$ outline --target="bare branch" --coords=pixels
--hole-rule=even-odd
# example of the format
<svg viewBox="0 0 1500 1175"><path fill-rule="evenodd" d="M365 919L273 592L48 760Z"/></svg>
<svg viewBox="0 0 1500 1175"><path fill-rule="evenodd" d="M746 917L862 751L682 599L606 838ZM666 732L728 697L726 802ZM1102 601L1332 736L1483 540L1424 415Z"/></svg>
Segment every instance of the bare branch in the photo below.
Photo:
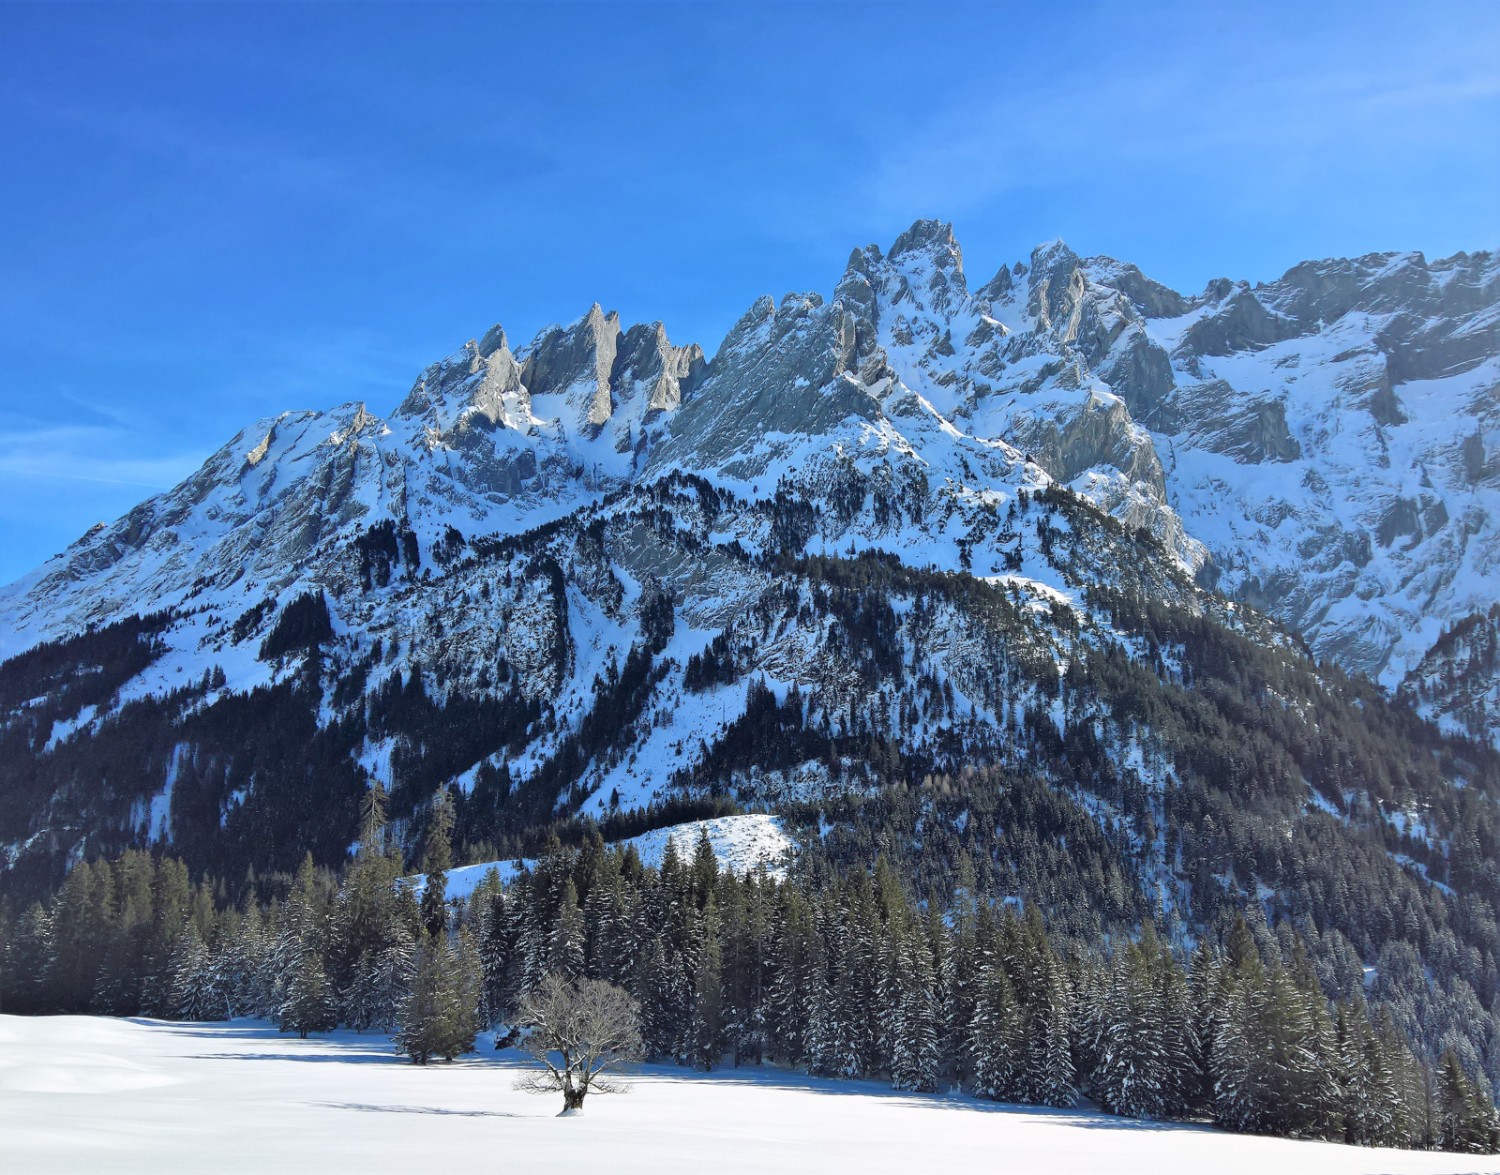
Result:
<svg viewBox="0 0 1500 1175"><path fill-rule="evenodd" d="M579 1109L589 1090L610 1093L626 1092L630 1084L619 1076L620 1069L639 1059L642 1051L638 1005L630 994L601 980L585 980L575 983L551 974L523 1001L520 1022L529 1030L521 1048L546 1070L519 1080L516 1087L538 1092L564 1092L565 1109Z"/></svg>

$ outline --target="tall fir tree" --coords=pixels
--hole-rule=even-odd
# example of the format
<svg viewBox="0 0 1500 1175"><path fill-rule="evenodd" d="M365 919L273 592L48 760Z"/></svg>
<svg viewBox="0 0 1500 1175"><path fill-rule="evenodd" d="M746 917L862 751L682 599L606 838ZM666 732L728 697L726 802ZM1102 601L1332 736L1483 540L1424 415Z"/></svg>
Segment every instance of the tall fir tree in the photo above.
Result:
<svg viewBox="0 0 1500 1175"><path fill-rule="evenodd" d="M420 906L422 928L429 937L436 938L447 932L448 924L447 875L452 866L452 833L454 822L454 808L451 795L447 787L441 787L435 794L430 806L428 827L424 843L422 866L425 879Z"/></svg>
<svg viewBox="0 0 1500 1175"><path fill-rule="evenodd" d="M337 1019L334 996L326 975L321 957L315 946L310 943L303 947L287 979L279 1017L279 1029L284 1032L296 1032L304 1040L309 1034L330 1031L335 1027Z"/></svg>

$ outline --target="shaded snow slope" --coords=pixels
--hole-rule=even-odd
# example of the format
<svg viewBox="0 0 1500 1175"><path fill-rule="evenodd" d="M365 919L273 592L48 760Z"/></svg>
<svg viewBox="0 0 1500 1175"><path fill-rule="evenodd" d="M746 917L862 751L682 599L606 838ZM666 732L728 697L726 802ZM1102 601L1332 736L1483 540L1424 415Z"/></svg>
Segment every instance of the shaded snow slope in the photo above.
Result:
<svg viewBox="0 0 1500 1175"><path fill-rule="evenodd" d="M596 1170L659 1175L665 1166L722 1173L984 1171L1073 1175L1171 1175L1214 1171L1219 1175L1477 1172L1492 1165L1482 1157L1376 1150L1225 1134L1209 1129L1133 1122L1086 1111L1021 1109L962 1098L897 1094L871 1083L840 1083L749 1068L702 1074L648 1066L628 1096L590 1098L582 1116L560 1119L553 1098L522 1094L512 1087L521 1065L515 1054L482 1054L420 1069L393 1055L388 1038L344 1033L302 1041L255 1022L203 1025L67 1017L26 1019L0 1016L0 1131L8 1171L164 1175L205 1172L367 1172L419 1168L437 1154L447 1168L522 1172Z"/></svg>

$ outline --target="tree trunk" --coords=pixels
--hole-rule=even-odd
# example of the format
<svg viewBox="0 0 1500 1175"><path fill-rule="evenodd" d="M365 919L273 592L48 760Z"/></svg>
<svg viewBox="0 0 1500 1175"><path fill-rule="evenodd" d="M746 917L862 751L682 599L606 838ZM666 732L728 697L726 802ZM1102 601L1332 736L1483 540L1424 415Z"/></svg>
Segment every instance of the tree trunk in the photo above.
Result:
<svg viewBox="0 0 1500 1175"><path fill-rule="evenodd" d="M586 1090L581 1089L565 1088L563 1092L565 1101L565 1112L581 1112Z"/></svg>

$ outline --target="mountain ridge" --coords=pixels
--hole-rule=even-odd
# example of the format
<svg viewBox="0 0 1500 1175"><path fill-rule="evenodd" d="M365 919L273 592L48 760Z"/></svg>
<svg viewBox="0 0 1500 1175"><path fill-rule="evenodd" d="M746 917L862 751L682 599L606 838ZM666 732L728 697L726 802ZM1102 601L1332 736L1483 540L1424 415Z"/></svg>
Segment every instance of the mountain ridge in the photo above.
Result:
<svg viewBox="0 0 1500 1175"><path fill-rule="evenodd" d="M500 326L426 369L387 419L347 404L314 417L286 415L252 426L210 459L216 481L228 480L234 448L258 465L281 432L313 423L332 447L374 431L411 450L464 456L450 483L419 486L447 523L514 531L497 504L524 521L548 499L565 509L557 483L573 481L573 501L671 466L752 475L770 462L751 442L786 431L822 435L855 415L924 433L951 428L993 452L1007 443L1126 522L1151 528L1195 571L1228 578L1223 586L1309 636L1318 652L1397 687L1447 626L1488 603L1472 582L1500 560L1490 500L1500 482L1500 445L1495 445L1500 268L1490 254L1460 254L1430 264L1417 252L1299 263L1273 283L1211 281L1200 296L1184 297L1109 256L1083 259L1055 239L970 293L952 226L924 219L899 236L887 255L874 245L855 250L829 304L818 294L756 299L708 360L699 345L673 346L660 322L628 327L596 305L568 326L545 328L514 352ZM1289 345L1348 317L1377 311L1396 316L1323 357L1336 366L1336 428L1365 413L1374 427L1341 471L1346 486L1316 486L1329 454L1306 455L1287 425L1288 380L1264 390L1266 371L1217 371L1224 362L1281 347L1272 363L1293 374L1304 357ZM1454 493L1434 493L1424 448L1404 455L1423 469L1417 479L1394 477L1364 503L1347 486L1391 458L1389 433L1411 423L1395 389L1475 372L1480 386L1467 389L1474 429L1458 439L1457 462L1481 506L1449 509ZM147 521L140 509L88 536L36 572L48 612L115 540L129 548ZM26 628L57 636L58 624L27 625L24 579L0 593L0 652L16 652ZM1239 466L1302 465L1305 494L1264 494L1225 466L1224 457ZM1412 319L1433 301L1433 283L1470 321L1446 324ZM1423 577L1403 551L1383 553L1398 542L1439 553L1439 575ZM1228 489L1242 511L1223 528L1204 499ZM1329 432L1329 404L1312 404L1301 430ZM410 469L387 506L393 517L409 513ZM333 495L356 479L353 470L320 471ZM1456 726L1481 735L1494 719L1464 712ZM107 608L66 612L64 623L103 619ZM1295 524L1285 542L1270 532L1289 516ZM378 501L339 501L342 509L379 509ZM44 570L61 559L73 564L62 577Z"/></svg>

